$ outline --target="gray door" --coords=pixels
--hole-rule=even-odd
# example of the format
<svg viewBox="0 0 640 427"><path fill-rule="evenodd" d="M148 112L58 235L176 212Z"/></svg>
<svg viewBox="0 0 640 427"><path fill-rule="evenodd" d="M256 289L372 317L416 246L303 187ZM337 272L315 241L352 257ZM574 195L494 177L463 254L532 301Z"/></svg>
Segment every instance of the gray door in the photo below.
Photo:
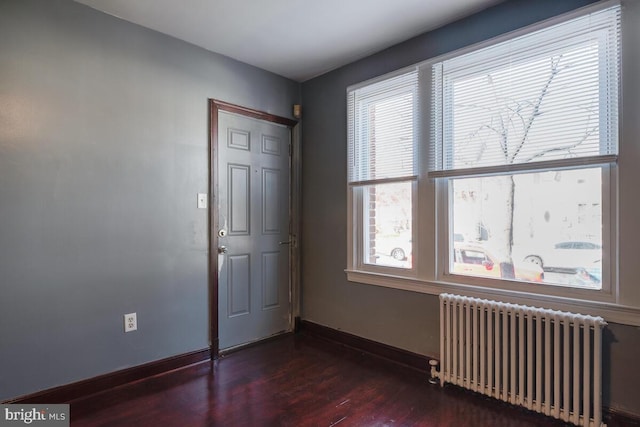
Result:
<svg viewBox="0 0 640 427"><path fill-rule="evenodd" d="M220 110L218 114L218 196L218 285L219 347L223 350L262 339L291 329L290 302L289 202L290 192L290 131L288 127L238 114Z"/></svg>

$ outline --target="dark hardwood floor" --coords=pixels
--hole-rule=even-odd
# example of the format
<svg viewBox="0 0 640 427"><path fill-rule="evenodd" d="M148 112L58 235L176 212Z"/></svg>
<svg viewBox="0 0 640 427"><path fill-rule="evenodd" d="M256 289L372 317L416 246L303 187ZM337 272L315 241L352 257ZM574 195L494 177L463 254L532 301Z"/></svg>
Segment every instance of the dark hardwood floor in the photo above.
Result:
<svg viewBox="0 0 640 427"><path fill-rule="evenodd" d="M563 426L561 422L455 388L428 384L425 374L313 337L300 334L286 336L235 352L213 362L205 362L71 402L71 423L72 427L95 426L330 426L461 426L488 427Z"/></svg>

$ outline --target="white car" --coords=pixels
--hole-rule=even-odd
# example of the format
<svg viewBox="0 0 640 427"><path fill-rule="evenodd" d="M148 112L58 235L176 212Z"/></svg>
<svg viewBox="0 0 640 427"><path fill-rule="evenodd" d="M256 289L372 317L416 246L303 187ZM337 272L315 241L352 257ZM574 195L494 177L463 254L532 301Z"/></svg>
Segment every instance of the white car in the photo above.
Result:
<svg viewBox="0 0 640 427"><path fill-rule="evenodd" d="M404 235L382 237L384 236L377 237L376 242L376 252L382 255L389 256L398 261L403 261L408 259L412 252L412 243L410 234Z"/></svg>
<svg viewBox="0 0 640 427"><path fill-rule="evenodd" d="M546 271L561 270L573 270L581 268L588 271L600 269L602 257L602 248L600 244L584 241L567 241L557 243L553 247L526 255L524 261L538 265Z"/></svg>

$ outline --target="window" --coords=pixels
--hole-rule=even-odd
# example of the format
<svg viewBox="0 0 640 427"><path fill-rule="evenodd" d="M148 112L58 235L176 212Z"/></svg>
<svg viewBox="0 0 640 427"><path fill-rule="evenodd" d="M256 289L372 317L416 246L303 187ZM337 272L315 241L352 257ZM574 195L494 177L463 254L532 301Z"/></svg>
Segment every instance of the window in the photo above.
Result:
<svg viewBox="0 0 640 427"><path fill-rule="evenodd" d="M615 165L618 145L617 100L619 8L611 8L498 44L432 64L433 136L430 176L438 179L447 221L451 236L443 236L448 244L447 259L440 277L458 274L600 290L609 283L609 266L602 252L610 246L610 223L605 214L610 208L607 195L612 192L610 172ZM470 243L478 245L495 254L493 269L462 269L455 257L456 248ZM479 225L487 230L485 237L477 234ZM464 236L463 243L453 241L456 234Z"/></svg>
<svg viewBox="0 0 640 427"><path fill-rule="evenodd" d="M381 82L351 92L348 99L349 117L349 193L357 226L353 230L356 249L353 263L361 269L374 269L379 267L406 270L412 270L413 208L414 189L416 180L415 123L417 115L417 73L412 71Z"/></svg>
<svg viewBox="0 0 640 427"><path fill-rule="evenodd" d="M593 7L571 19L482 47L431 60L348 90L348 121L349 279L415 290L425 287L436 293L448 285L559 296L576 295L587 300L613 301L616 271L611 260L615 254L618 135L620 6L608 4Z"/></svg>

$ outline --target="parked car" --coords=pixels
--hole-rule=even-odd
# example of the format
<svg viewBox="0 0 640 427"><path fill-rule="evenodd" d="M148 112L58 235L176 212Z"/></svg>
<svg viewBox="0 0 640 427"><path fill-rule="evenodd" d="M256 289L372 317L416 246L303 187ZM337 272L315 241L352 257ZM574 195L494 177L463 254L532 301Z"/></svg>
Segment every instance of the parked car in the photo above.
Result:
<svg viewBox="0 0 640 427"><path fill-rule="evenodd" d="M390 255L392 257L397 260L401 261L407 259L407 254L410 254L411 252L410 242L409 241L405 247L396 247L391 250Z"/></svg>
<svg viewBox="0 0 640 427"><path fill-rule="evenodd" d="M514 263L512 275L507 269L510 269L509 264L502 262L487 249L483 245L454 243L454 252L453 273L481 277L510 278L515 277L516 280L520 280L536 282L542 282L544 278L544 273L542 267L530 262L522 262Z"/></svg>
<svg viewBox="0 0 640 427"><path fill-rule="evenodd" d="M540 266L546 271L572 272L578 269L583 269L589 272L600 270L602 255L602 248L600 244L586 241L566 241L557 243L553 247L543 249L525 256L523 260L528 263Z"/></svg>
<svg viewBox="0 0 640 427"><path fill-rule="evenodd" d="M401 235L397 236L384 238L382 237L376 239L376 252L393 258L398 261L406 261L412 252L412 243L410 235Z"/></svg>

